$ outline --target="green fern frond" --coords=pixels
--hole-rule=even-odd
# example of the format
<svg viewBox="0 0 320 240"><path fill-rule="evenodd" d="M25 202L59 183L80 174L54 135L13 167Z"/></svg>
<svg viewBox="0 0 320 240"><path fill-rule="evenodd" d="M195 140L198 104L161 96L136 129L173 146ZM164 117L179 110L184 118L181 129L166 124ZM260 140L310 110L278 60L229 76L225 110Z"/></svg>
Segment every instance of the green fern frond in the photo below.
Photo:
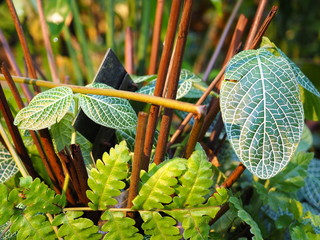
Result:
<svg viewBox="0 0 320 240"><path fill-rule="evenodd" d="M175 227L176 223L176 221L172 218L168 216L163 217L157 212L140 212L140 214L144 222L142 225L143 230L146 235L151 235L151 240L161 240L165 239L168 240L176 240L181 239L179 228Z"/></svg>
<svg viewBox="0 0 320 240"><path fill-rule="evenodd" d="M142 234L137 233L138 229L134 226L135 222L133 219L126 217L125 216L123 212L111 212L105 211L101 217L102 220L107 220L107 221L102 227L102 231L108 232L107 233L103 239L120 240L142 240L143 238Z"/></svg>
<svg viewBox="0 0 320 240"><path fill-rule="evenodd" d="M171 160L164 162L155 167L148 173L143 175L142 180L142 186L137 197L133 201L133 209L141 209L145 210L158 209L164 209L163 203L166 204L171 202L173 197L169 196L175 192L174 188L178 182L176 178L182 174L186 168L186 159L176 158Z"/></svg>
<svg viewBox="0 0 320 240"><path fill-rule="evenodd" d="M10 201L9 196L9 192L7 188L4 184L0 184L0 221L0 225L4 224L9 221L10 217L14 214L15 210L15 205L13 201Z"/></svg>
<svg viewBox="0 0 320 240"><path fill-rule="evenodd" d="M203 150L198 150L193 153L188 160L187 166L187 170L179 179L181 185L177 188L178 196L173 198L174 204L179 208L185 207L192 206L203 203L205 200L204 196L209 193L209 188L212 186L213 182L212 178L213 176L212 164L207 161L207 156Z"/></svg>
<svg viewBox="0 0 320 240"><path fill-rule="evenodd" d="M120 144L111 149L109 154L105 153L102 158L102 161L98 160L96 163L96 168L92 168L89 173L88 184L91 190L86 191L88 197L91 201L88 206L95 210L99 209L105 210L108 206L117 204L117 200L113 198L121 194L120 190L124 188L125 184L122 180L126 179L128 175L128 162L131 158L129 154L129 150L124 140Z"/></svg>
<svg viewBox="0 0 320 240"><path fill-rule="evenodd" d="M60 213L63 207L65 206L66 202L65 196L61 195L58 195L44 183L37 178L33 181L31 177L20 178L20 185L21 193L24 199L21 203L25 206L27 206L26 211L30 212L39 213L46 213L55 214Z"/></svg>
<svg viewBox="0 0 320 240"><path fill-rule="evenodd" d="M66 240L86 240L88 239L93 240L97 239L97 240L101 238L101 234L98 233L98 227L94 225L94 223L90 220L86 218L80 218L83 214L83 212L78 212L68 211L68 212L58 215L53 219L52 224L54 226L60 226L58 232L59 237L63 237Z"/></svg>
<svg viewBox="0 0 320 240"><path fill-rule="evenodd" d="M30 213L32 212L24 212L20 215L16 215L11 218L12 225L10 229L11 233L17 232L17 240L36 240L45 239L47 240L56 239L56 236L50 223L47 219L45 215Z"/></svg>

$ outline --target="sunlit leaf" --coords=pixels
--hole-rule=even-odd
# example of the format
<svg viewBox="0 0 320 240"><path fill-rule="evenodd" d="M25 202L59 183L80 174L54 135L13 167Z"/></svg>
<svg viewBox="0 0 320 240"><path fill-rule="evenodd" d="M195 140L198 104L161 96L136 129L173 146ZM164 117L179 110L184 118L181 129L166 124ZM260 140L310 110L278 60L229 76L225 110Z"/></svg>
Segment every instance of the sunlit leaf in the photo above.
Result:
<svg viewBox="0 0 320 240"><path fill-rule="evenodd" d="M19 112L15 118L14 123L16 125L21 129L36 130L47 128L60 121L69 109L72 103L73 97L73 93L71 89L67 87L56 87L41 93L35 96L29 104L28 106L19 111Z"/></svg>
<svg viewBox="0 0 320 240"><path fill-rule="evenodd" d="M247 168L252 173L263 179L271 178L281 171L288 163L296 149L301 137L304 123L303 110L301 102L299 98L300 95L295 75L289 63L282 57L275 56L270 52L265 49L243 51L235 56L229 63L226 72L225 78L221 90L221 110L228 137L236 153L240 160Z"/></svg>

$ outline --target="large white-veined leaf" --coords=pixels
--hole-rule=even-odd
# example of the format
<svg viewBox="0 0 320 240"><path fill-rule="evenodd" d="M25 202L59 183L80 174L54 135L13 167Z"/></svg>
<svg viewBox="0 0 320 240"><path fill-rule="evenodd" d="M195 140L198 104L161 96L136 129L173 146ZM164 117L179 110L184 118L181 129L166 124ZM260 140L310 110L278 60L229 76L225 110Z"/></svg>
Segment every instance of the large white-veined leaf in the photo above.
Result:
<svg viewBox="0 0 320 240"><path fill-rule="evenodd" d="M61 120L61 121L56 124L53 125L50 130L50 133L52 137L55 149L58 152L62 150L66 147L68 148L71 143L71 139L72 133L74 129L73 128L72 123L74 119L72 113L67 113ZM92 145L90 141L88 140L78 132L76 134L76 144L79 144L81 148L81 152L84 160L84 162L87 168L90 169L94 166L94 162L91 156Z"/></svg>
<svg viewBox="0 0 320 240"><path fill-rule="evenodd" d="M294 153L302 135L303 125L303 110L301 102L299 98L300 94L295 74L287 60L282 57L275 56L270 52L265 49L243 51L236 55L228 64L225 77L221 90L221 107L222 115L226 128L227 135L236 153L240 160L247 168L252 173L263 179L267 179L273 177L286 166Z"/></svg>
<svg viewBox="0 0 320 240"><path fill-rule="evenodd" d="M80 94L80 106L84 112L90 119L99 124L106 127L117 129L124 129L135 128L137 121L137 117L135 112L131 106L128 100L114 97L102 96L102 95ZM100 83L94 83L89 87L103 88L110 89L111 87L107 85Z"/></svg>
<svg viewBox="0 0 320 240"><path fill-rule="evenodd" d="M60 121L67 112L70 107L72 103L73 97L73 93L71 89L67 87L56 87L38 94L31 101L28 106L19 111L16 117L15 116L14 124L18 126L22 129L34 130L38 130L50 127L52 125Z"/></svg>
<svg viewBox="0 0 320 240"><path fill-rule="evenodd" d="M5 182L19 171L11 155L1 143L0 146L0 183L4 183Z"/></svg>

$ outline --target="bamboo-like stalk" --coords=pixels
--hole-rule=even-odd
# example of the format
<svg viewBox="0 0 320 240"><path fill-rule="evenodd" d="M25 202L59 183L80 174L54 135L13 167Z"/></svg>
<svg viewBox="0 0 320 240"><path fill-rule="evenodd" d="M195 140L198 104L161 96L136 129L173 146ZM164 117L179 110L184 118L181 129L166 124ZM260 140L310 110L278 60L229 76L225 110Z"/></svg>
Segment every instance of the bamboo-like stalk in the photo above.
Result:
<svg viewBox="0 0 320 240"><path fill-rule="evenodd" d="M22 76L22 74L18 66L13 54L5 37L3 33L0 28L0 40L2 44L4 51L12 69L13 69L16 75L21 76ZM26 84L20 84L22 91L26 98L28 102L30 102L33 96L31 92Z"/></svg>
<svg viewBox="0 0 320 240"><path fill-rule="evenodd" d="M149 67L148 72L149 75L156 74L157 72L158 55L159 51L160 38L162 22L164 5L164 0L157 0L156 12L154 25L153 29L152 44L150 58L150 63Z"/></svg>
<svg viewBox="0 0 320 240"><path fill-rule="evenodd" d="M76 36L77 36L79 42L84 63L86 67L87 79L88 80L92 80L94 76L93 64L91 60L91 58L89 54L87 41L85 35L82 24L79 11L77 4L75 0L70 0L70 4L73 16L75 27Z"/></svg>
<svg viewBox="0 0 320 240"><path fill-rule="evenodd" d="M14 119L12 114L1 84L0 85L0 110L5 121L10 134L17 152L29 174L30 175L34 178L39 177L38 173L35 170L32 163L24 144L18 129L13 123Z"/></svg>
<svg viewBox="0 0 320 240"><path fill-rule="evenodd" d="M201 111L202 106L170 99L148 95L136 93L137 92L130 92L121 90L111 89L100 89L80 86L65 84L49 82L41 80L20 77L12 76L14 82L19 83L23 83L30 84L42 87L51 88L62 86L68 87L72 89L76 93L100 95L123 98L131 100L153 104L165 107L183 111L198 115L202 114L202 109ZM0 81L5 80L4 76L0 73Z"/></svg>
<svg viewBox="0 0 320 240"><path fill-rule="evenodd" d="M51 44L49 35L50 36L47 24L46 23L46 19L45 19L43 7L42 0L37 0L37 5L39 14L40 22L44 43L46 50L48 60L52 78L53 83L54 82L60 82L58 74L58 71L55 59L53 53Z"/></svg>
<svg viewBox="0 0 320 240"><path fill-rule="evenodd" d="M106 24L108 28L108 31L106 31L106 37L107 47L110 48L116 52L115 46L115 42L114 25L114 0L108 0L107 2L106 0L105 8Z"/></svg>
<svg viewBox="0 0 320 240"><path fill-rule="evenodd" d="M165 43L160 62L157 80L154 92L154 96L158 97L162 96L169 65L172 52L177 27L179 18L181 5L182 1L180 0L172 1L169 20L165 39ZM151 154L155 130L157 123L160 106L159 108L159 104L151 106L148 121L148 127L146 133L145 146L144 153L146 157L147 161L149 161Z"/></svg>
<svg viewBox="0 0 320 240"><path fill-rule="evenodd" d="M255 36L256 36L257 30L259 27L260 22L263 15L264 10L267 4L268 0L260 0L259 3L254 19L252 24L247 38L246 41L244 48L244 50L247 50L251 48L252 42Z"/></svg>
<svg viewBox="0 0 320 240"><path fill-rule="evenodd" d="M137 69L139 75L145 74L147 50L149 35L149 29L150 15L151 1L142 1L142 9L141 24L141 28L139 33L138 46L137 61L138 59L138 71Z"/></svg>
<svg viewBox="0 0 320 240"><path fill-rule="evenodd" d="M203 81L207 81L209 77L210 73L213 68L218 57L220 53L226 38L229 31L235 18L238 11L241 5L243 0L238 0L235 6L234 7L232 12L222 33L218 43L214 52L208 64L203 77Z"/></svg>
<svg viewBox="0 0 320 240"><path fill-rule="evenodd" d="M166 97L170 99L175 99L177 91L182 62L184 52L191 19L191 14L192 10L193 0L185 0L179 30L174 53L171 67L168 78L168 89ZM161 163L164 159L164 155L166 151L170 127L172 119L173 111L172 109L165 109L162 117L159 135L156 150L154 161L157 164Z"/></svg>
<svg viewBox="0 0 320 240"><path fill-rule="evenodd" d="M133 205L132 200L137 196L138 192L138 188L140 177L140 173L141 169L147 170L147 169L145 165L147 165L143 162L145 158L144 156L143 147L145 139L145 132L147 125L148 114L144 112L139 112L138 117L138 122L136 134L134 153L134 157L132 167L132 172L130 180L130 186L128 196L127 208L131 208Z"/></svg>
<svg viewBox="0 0 320 240"><path fill-rule="evenodd" d="M127 27L126 29L125 36L125 67L126 71L130 74L134 74L134 48L133 35L133 31L131 27Z"/></svg>

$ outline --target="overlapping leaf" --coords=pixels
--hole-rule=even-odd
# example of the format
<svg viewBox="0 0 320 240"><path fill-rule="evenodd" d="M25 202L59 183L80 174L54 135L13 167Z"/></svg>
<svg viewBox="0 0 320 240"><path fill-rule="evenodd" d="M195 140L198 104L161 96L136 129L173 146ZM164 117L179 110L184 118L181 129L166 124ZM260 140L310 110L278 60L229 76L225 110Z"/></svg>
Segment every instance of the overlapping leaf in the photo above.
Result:
<svg viewBox="0 0 320 240"><path fill-rule="evenodd" d="M127 129L136 127L137 118L136 114L130 104L128 100L119 98L99 95L81 94L80 97L80 105L85 114L93 121L97 123L106 127L117 129ZM89 87L104 88L108 89L112 88L107 85L99 83L94 83Z"/></svg>
<svg viewBox="0 0 320 240"><path fill-rule="evenodd" d="M18 172L18 169L11 155L1 143L0 145L0 183L3 183L13 176Z"/></svg>
<svg viewBox="0 0 320 240"><path fill-rule="evenodd" d="M126 217L125 216L123 212L111 212L105 211L100 219L108 221L102 226L102 230L108 233L102 238L104 239L117 240L142 240L143 236L137 232L140 231L135 227L134 226L135 222L133 219Z"/></svg>
<svg viewBox="0 0 320 240"><path fill-rule="evenodd" d="M102 158L102 161L98 160L96 163L96 168L92 168L89 173L88 184L91 190L87 190L87 195L90 200L89 207L95 210L100 209L106 209L108 205L113 205L117 204L117 200L113 198L121 194L120 190L121 190L125 187L125 183L122 180L126 179L128 174L128 167L127 163L131 158L127 147L125 141L124 141L117 145L116 144L115 148L110 149L110 153L105 153Z"/></svg>
<svg viewBox="0 0 320 240"><path fill-rule="evenodd" d="M249 171L261 178L266 179L273 177L285 167L288 163L296 149L301 137L303 126L303 110L299 95L298 85L295 74L287 60L282 57L275 56L270 52L265 49L243 51L236 55L230 62L226 70L226 79L223 83L221 91L221 110L228 137L237 155Z"/></svg>
<svg viewBox="0 0 320 240"><path fill-rule="evenodd" d="M41 93L40 93L34 97L28 106L19 111L13 123L21 128L21 129L36 130L47 128L60 121L69 109L72 103L73 98L73 94L71 89L67 87L56 87Z"/></svg>
<svg viewBox="0 0 320 240"><path fill-rule="evenodd" d="M60 122L53 125L50 130L50 133L53 139L54 145L57 152L58 152L69 146L71 143L71 138L73 130L74 130L72 126L73 119L73 115L71 113L67 113L61 120ZM80 145L81 147L81 151L86 167L90 169L94 164L94 162L91 156L91 152L92 146L91 142L89 141L78 132L76 134L76 143Z"/></svg>

